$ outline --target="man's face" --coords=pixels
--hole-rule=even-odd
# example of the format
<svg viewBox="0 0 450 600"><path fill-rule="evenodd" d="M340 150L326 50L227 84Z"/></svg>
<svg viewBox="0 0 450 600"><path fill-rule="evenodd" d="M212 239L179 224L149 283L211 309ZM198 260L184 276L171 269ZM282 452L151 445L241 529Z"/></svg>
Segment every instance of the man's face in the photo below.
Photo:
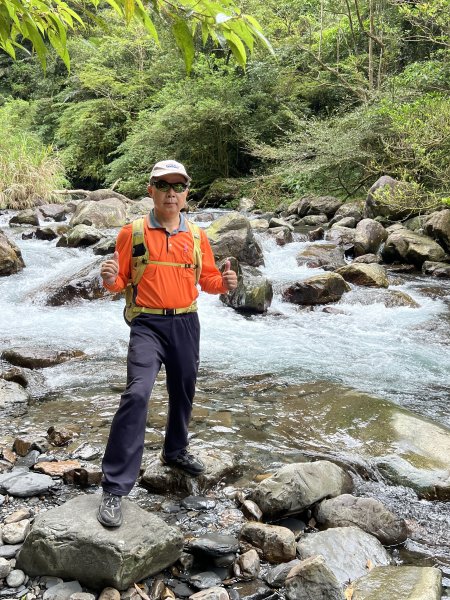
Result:
<svg viewBox="0 0 450 600"><path fill-rule="evenodd" d="M154 184L148 186L149 195L154 199L155 213L167 217L173 216L179 213L185 205L188 193L188 189L181 192L175 192L173 188L171 187L166 191L156 188L158 187ZM165 182L169 184L187 184L183 176L178 174L167 174L155 180L155 184L158 181Z"/></svg>

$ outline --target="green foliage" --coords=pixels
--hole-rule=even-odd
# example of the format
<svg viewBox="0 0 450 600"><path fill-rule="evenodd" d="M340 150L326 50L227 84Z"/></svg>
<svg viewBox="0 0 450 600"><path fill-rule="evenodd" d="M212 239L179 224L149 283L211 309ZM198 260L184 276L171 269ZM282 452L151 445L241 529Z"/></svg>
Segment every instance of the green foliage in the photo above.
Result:
<svg viewBox="0 0 450 600"><path fill-rule="evenodd" d="M47 202L54 202L59 200L52 192L67 183L64 176L64 170L58 157L53 153L51 148L43 145L37 136L30 131L32 120L33 106L24 101L8 101L0 110L0 129L2 133L0 140L0 208L23 209L34 205L38 198Z"/></svg>

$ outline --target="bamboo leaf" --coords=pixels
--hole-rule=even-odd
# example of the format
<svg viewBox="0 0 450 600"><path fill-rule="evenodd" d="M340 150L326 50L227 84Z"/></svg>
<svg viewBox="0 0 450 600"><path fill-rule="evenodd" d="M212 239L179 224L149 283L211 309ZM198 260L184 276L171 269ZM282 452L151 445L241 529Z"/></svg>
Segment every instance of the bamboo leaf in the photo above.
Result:
<svg viewBox="0 0 450 600"><path fill-rule="evenodd" d="M134 15L135 9L135 4L134 0L124 0L124 12L127 25L128 24L129 24Z"/></svg>
<svg viewBox="0 0 450 600"><path fill-rule="evenodd" d="M231 50L233 55L237 61L240 66L245 69L245 66L247 61L247 57L244 45L240 39L236 34L231 31L224 30L223 33Z"/></svg>
<svg viewBox="0 0 450 600"><path fill-rule="evenodd" d="M158 45L159 43L159 37L157 31L153 22L149 16L147 11L140 0L136 0L136 14L141 20L146 30Z"/></svg>

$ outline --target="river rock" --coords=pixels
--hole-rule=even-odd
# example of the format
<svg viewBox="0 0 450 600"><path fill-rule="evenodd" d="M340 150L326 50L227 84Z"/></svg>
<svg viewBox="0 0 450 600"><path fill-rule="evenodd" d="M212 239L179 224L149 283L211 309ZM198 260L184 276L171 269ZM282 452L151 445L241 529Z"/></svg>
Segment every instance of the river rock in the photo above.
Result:
<svg viewBox="0 0 450 600"><path fill-rule="evenodd" d="M355 218L353 217L344 217L336 221L332 224L335 224L337 227L356 228L357 222Z"/></svg>
<svg viewBox="0 0 450 600"><path fill-rule="evenodd" d="M29 457L30 453L38 451L40 453L47 451L49 447L49 443L48 440L39 434L31 434L20 435L15 438L13 445L13 449L19 457L23 457L32 458L33 462L27 460L25 466L29 467L36 463L35 456Z"/></svg>
<svg viewBox="0 0 450 600"><path fill-rule="evenodd" d="M288 514L299 513L316 502L327 497L334 497L351 491L353 486L350 477L343 469L331 462L322 460L308 463L295 463L283 466L270 477L261 482L252 493L252 498L261 509L265 517L273 518Z"/></svg>
<svg viewBox="0 0 450 600"><path fill-rule="evenodd" d="M288 600L298 600L304 598L334 600L345 600L341 585L332 571L327 566L323 557L319 555L307 558L301 561L291 569L286 580L286 596Z"/></svg>
<svg viewBox="0 0 450 600"><path fill-rule="evenodd" d="M237 212L231 212L214 221L206 230L216 261L233 256L241 263L256 267L264 264L263 253L261 246L254 236L249 220L243 215Z"/></svg>
<svg viewBox="0 0 450 600"><path fill-rule="evenodd" d="M257 231L265 231L270 228L269 227L269 221L265 219L261 219L257 218L259 219L251 219L249 222L252 229L252 230Z"/></svg>
<svg viewBox="0 0 450 600"><path fill-rule="evenodd" d="M359 222L356 227L354 241L354 249L355 257L369 253L377 253L382 243L387 239L388 235L385 229L381 224L374 220L365 218Z"/></svg>
<svg viewBox="0 0 450 600"><path fill-rule="evenodd" d="M200 591L189 596L189 600L230 600L228 593L224 587L216 586L205 590Z"/></svg>
<svg viewBox="0 0 450 600"><path fill-rule="evenodd" d="M47 293L46 305L51 306L59 306L69 304L81 300L95 300L101 298L110 296L110 294L104 287L100 275L100 265L103 260L103 258L94 261L73 274L62 279L56 280L46 286L46 295Z"/></svg>
<svg viewBox="0 0 450 600"><path fill-rule="evenodd" d="M4 520L4 524L18 523L19 522L25 519L29 519L32 515L30 509L26 508L21 508L7 516Z"/></svg>
<svg viewBox="0 0 450 600"><path fill-rule="evenodd" d="M314 556L318 554L322 555L326 563L341 584L355 579L364 575L368 572L368 565L377 566L389 565L391 561L389 554L376 538L356 527L339 527L312 534L308 534L301 538L297 545L298 556L302 559Z"/></svg>
<svg viewBox="0 0 450 600"><path fill-rule="evenodd" d="M68 213L71 212L70 208L65 204L46 204L38 207L38 211L42 216L43 220L49 221L50 220L57 222L61 222L64 221Z"/></svg>
<svg viewBox="0 0 450 600"><path fill-rule="evenodd" d="M2 379L0 379L0 413L13 417L22 416L26 414L29 400L29 395L22 386L15 382Z"/></svg>
<svg viewBox="0 0 450 600"><path fill-rule="evenodd" d="M236 473L238 469L238 463L236 457L230 453L221 449L210 448L206 449L195 449L195 452L205 464L205 471L194 479L184 472L178 469L163 465L159 459L159 453L150 454L146 468L141 480L142 484L154 492L167 494L169 492L194 494L210 488L228 476Z"/></svg>
<svg viewBox="0 0 450 600"><path fill-rule="evenodd" d="M292 233L290 229L286 227L274 227L267 230L267 233L271 236L275 238L277 245L282 246L286 245L288 243L292 243L293 239Z"/></svg>
<svg viewBox="0 0 450 600"><path fill-rule="evenodd" d="M236 571L239 577L246 579L255 579L259 576L260 566L260 561L258 553L253 549L243 553L239 556L236 565Z"/></svg>
<svg viewBox="0 0 450 600"><path fill-rule="evenodd" d="M54 232L56 231L50 227L38 227L35 232L35 238L41 240L50 241L55 239L58 237L58 233Z"/></svg>
<svg viewBox="0 0 450 600"><path fill-rule="evenodd" d="M303 249L297 254L296 259L298 265L304 265L310 268L318 268L322 267L328 270L333 270L345 265L344 251L340 246L330 243L315 243L317 244L312 244Z"/></svg>
<svg viewBox="0 0 450 600"><path fill-rule="evenodd" d="M25 267L21 252L17 245L8 238L0 228L0 276L9 275L19 272Z"/></svg>
<svg viewBox="0 0 450 600"><path fill-rule="evenodd" d="M435 212L429 215L426 220L423 227L426 234L437 241L446 251L450 253L450 209L447 209Z"/></svg>
<svg viewBox="0 0 450 600"><path fill-rule="evenodd" d="M368 191L364 210L364 217L373 219L377 217L382 217L387 218L392 221L398 221L411 215L414 211L410 208L402 208L400 204L403 204L402 200L414 193L409 184L395 179L389 176L382 176L372 185Z"/></svg>
<svg viewBox="0 0 450 600"><path fill-rule="evenodd" d="M279 564L273 567L268 568L265 572L264 579L270 587L275 588L280 588L285 585L285 581L287 576L294 566L298 565L300 561L299 559L294 559L288 562Z"/></svg>
<svg viewBox="0 0 450 600"><path fill-rule="evenodd" d="M366 264L362 263L356 264L353 263L337 269L336 273L342 276L346 281L357 285L369 287L378 287L387 288L389 284L386 269L382 266L376 263Z"/></svg>
<svg viewBox="0 0 450 600"><path fill-rule="evenodd" d="M39 218L37 210L33 208L29 208L21 211L11 218L9 222L10 225L24 225L39 226Z"/></svg>
<svg viewBox="0 0 450 600"><path fill-rule="evenodd" d="M66 245L73 248L91 246L99 242L103 238L103 234L99 230L92 226L84 224L76 224L69 232L66 239Z"/></svg>
<svg viewBox="0 0 450 600"><path fill-rule="evenodd" d="M363 217L364 206L362 201L355 201L353 202L346 202L339 207L332 219L330 219L329 224L330 227L344 218L353 218L357 224Z"/></svg>
<svg viewBox="0 0 450 600"><path fill-rule="evenodd" d="M64 470L63 479L65 483L82 487L85 487L93 485L100 485L102 478L102 472L100 468L96 466L82 467Z"/></svg>
<svg viewBox="0 0 450 600"><path fill-rule="evenodd" d="M403 457L393 454L376 458L374 461L380 471L388 480L394 484L407 486L415 490L419 497L431 500L450 501L450 469L447 462L447 467L444 463L442 468L419 468ZM448 449L448 440L446 446Z"/></svg>
<svg viewBox="0 0 450 600"><path fill-rule="evenodd" d="M414 265L420 269L425 261L433 261L438 262L445 258L445 252L442 247L429 237L423 236L410 231L406 228L402 228L390 234L381 252L383 260L388 263L396 262L406 262Z"/></svg>
<svg viewBox="0 0 450 600"><path fill-rule="evenodd" d="M138 218L149 214L154 207L154 203L153 199L149 197L145 197L137 201L131 201L127 202L126 207L126 220L130 222Z"/></svg>
<svg viewBox="0 0 450 600"><path fill-rule="evenodd" d="M448 263L425 261L422 266L422 273L424 274L431 275L435 277L444 278L450 278L450 264Z"/></svg>
<svg viewBox="0 0 450 600"><path fill-rule="evenodd" d="M398 517L391 512L379 501L373 498L358 498L348 494L324 500L316 507L315 515L317 522L328 528L337 527L345 527L354 525L374 536L384 545L392 545L399 544L405 541L407 537L407 531L406 524L403 518Z"/></svg>
<svg viewBox="0 0 450 600"><path fill-rule="evenodd" d="M186 550L201 559L214 559L236 554L239 549L239 541L233 536L216 533L209 533L202 536L188 540L186 543Z"/></svg>
<svg viewBox="0 0 450 600"><path fill-rule="evenodd" d="M366 292L363 297L357 294L349 295L346 301L350 304L354 303L368 305L376 303L382 303L387 308L396 308L401 307L414 308L418 308L420 305L408 294L399 290L391 290L371 288L370 294L369 296Z"/></svg>
<svg viewBox="0 0 450 600"><path fill-rule="evenodd" d="M310 230L307 235L308 235L308 240L312 242L324 239L325 231L323 227L320 227L314 230Z"/></svg>
<svg viewBox="0 0 450 600"><path fill-rule="evenodd" d="M331 302L337 302L345 292L350 291L350 287L341 276L336 273L323 273L295 283L283 291L282 296L285 301L303 305L325 304Z"/></svg>
<svg viewBox="0 0 450 600"><path fill-rule="evenodd" d="M96 201L88 200L80 202L76 209L74 214L71 219L69 225L73 227L80 225L91 226L95 228L103 228L120 227L126 224L126 204L119 198L110 197Z"/></svg>
<svg viewBox="0 0 450 600"><path fill-rule="evenodd" d="M14 545L0 545L0 559L2 559L9 560L14 558L22 546L22 544L18 544Z"/></svg>
<svg viewBox="0 0 450 600"><path fill-rule="evenodd" d="M38 496L47 493L51 488L55 486L55 482L50 476L30 472L26 467L16 467L11 471L0 475L0 490L16 497L25 497Z"/></svg>
<svg viewBox="0 0 450 600"><path fill-rule="evenodd" d="M357 263L370 264L374 263L378 264L382 262L380 257L377 255L369 253L369 254L360 255L360 256L354 258L353 263Z"/></svg>
<svg viewBox="0 0 450 600"><path fill-rule="evenodd" d="M295 558L296 554L296 545L294 533L286 527L265 524L261 523L251 522L245 524L240 533L241 539L249 543L253 546L260 550L263 558L271 563L287 562Z"/></svg>
<svg viewBox="0 0 450 600"><path fill-rule="evenodd" d="M92 249L94 255L99 255L104 256L108 254L113 254L115 250L116 242L116 237L114 236L112 237L102 238Z"/></svg>
<svg viewBox="0 0 450 600"><path fill-rule="evenodd" d="M130 202L129 198L120 193L108 188L103 188L91 191L87 194L87 200L93 202L97 202L111 199L115 199L120 200L124 203Z"/></svg>
<svg viewBox="0 0 450 600"><path fill-rule="evenodd" d="M301 218L310 215L326 215L328 219L332 218L342 205L344 201L331 196L306 196L295 202L290 205L287 210L288 215L297 213Z"/></svg>
<svg viewBox="0 0 450 600"><path fill-rule="evenodd" d="M317 215L308 215L303 217L296 221L296 225L307 226L311 226L315 227L326 224L328 220L327 216L323 214Z"/></svg>
<svg viewBox="0 0 450 600"><path fill-rule="evenodd" d="M380 566L374 568L366 575L354 582L351 587L352 593L351 600L385 600L393 597L391 592L395 589L395 600L441 600L441 589L442 573L438 568L430 567L402 566Z"/></svg>
<svg viewBox="0 0 450 600"><path fill-rule="evenodd" d="M15 523L4 524L2 530L2 534L3 542L7 544L19 544L23 542L30 529L30 522L27 518Z"/></svg>
<svg viewBox="0 0 450 600"><path fill-rule="evenodd" d="M17 566L32 576L45 574L66 579L75 579L84 585L98 590L108 586L123 590L135 582L159 572L176 561L180 557L183 541L181 533L177 528L166 525L159 517L142 509L126 499L122 502L123 512L123 523L119 530L104 528L97 520L96 515L100 499L99 495L81 495L60 506L38 515L17 559Z"/></svg>
<svg viewBox="0 0 450 600"><path fill-rule="evenodd" d="M335 224L327 231L325 235L325 239L330 242L343 246L347 250L349 251L353 249L356 230L351 228L346 227L342 227Z"/></svg>
<svg viewBox="0 0 450 600"><path fill-rule="evenodd" d="M14 588L18 588L24 583L26 579L26 575L22 570L18 569L13 569L9 574L6 579L6 583L9 587Z"/></svg>
<svg viewBox="0 0 450 600"><path fill-rule="evenodd" d="M276 228L276 229L281 228L286 228L292 232L293 230L294 232L294 227L288 222L283 219L275 217L272 217L269 222L269 229Z"/></svg>
<svg viewBox="0 0 450 600"><path fill-rule="evenodd" d="M69 581L65 582L59 582L54 585L49 585L43 596L43 600L70 600L73 594L78 594L82 592L82 588L78 581Z"/></svg>
<svg viewBox="0 0 450 600"><path fill-rule="evenodd" d="M271 282L256 268L251 266L241 265L238 269L238 285L236 289L220 296L222 303L233 308L238 311L257 314L266 312L271 304L273 296L273 290Z"/></svg>
<svg viewBox="0 0 450 600"><path fill-rule="evenodd" d="M3 359L16 366L32 369L38 369L53 366L84 355L82 351L75 350L53 351L43 348L21 348L18 350L7 350L3 351L1 356Z"/></svg>
<svg viewBox="0 0 450 600"><path fill-rule="evenodd" d="M6 578L10 572L11 570L11 566L8 560L5 559L0 557L0 580Z"/></svg>
<svg viewBox="0 0 450 600"><path fill-rule="evenodd" d="M38 462L34 467L34 470L38 472L43 473L52 477L61 477L68 471L75 469L79 469L81 465L78 461L72 460L64 460L62 461L53 461L49 462L45 461Z"/></svg>

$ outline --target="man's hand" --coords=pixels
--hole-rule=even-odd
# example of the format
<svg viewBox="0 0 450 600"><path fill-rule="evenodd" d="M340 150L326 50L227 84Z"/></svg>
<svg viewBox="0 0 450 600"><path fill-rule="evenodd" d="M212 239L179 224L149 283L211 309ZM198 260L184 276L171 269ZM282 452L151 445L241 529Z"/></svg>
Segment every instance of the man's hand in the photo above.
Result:
<svg viewBox="0 0 450 600"><path fill-rule="evenodd" d="M229 291L231 291L237 288L237 275L235 271L231 270L231 262L227 258L222 275L222 281L225 288Z"/></svg>
<svg viewBox="0 0 450 600"><path fill-rule="evenodd" d="M100 273L103 280L107 285L113 285L115 282L119 272L119 252L115 251L112 259L109 259L101 263L101 268Z"/></svg>

